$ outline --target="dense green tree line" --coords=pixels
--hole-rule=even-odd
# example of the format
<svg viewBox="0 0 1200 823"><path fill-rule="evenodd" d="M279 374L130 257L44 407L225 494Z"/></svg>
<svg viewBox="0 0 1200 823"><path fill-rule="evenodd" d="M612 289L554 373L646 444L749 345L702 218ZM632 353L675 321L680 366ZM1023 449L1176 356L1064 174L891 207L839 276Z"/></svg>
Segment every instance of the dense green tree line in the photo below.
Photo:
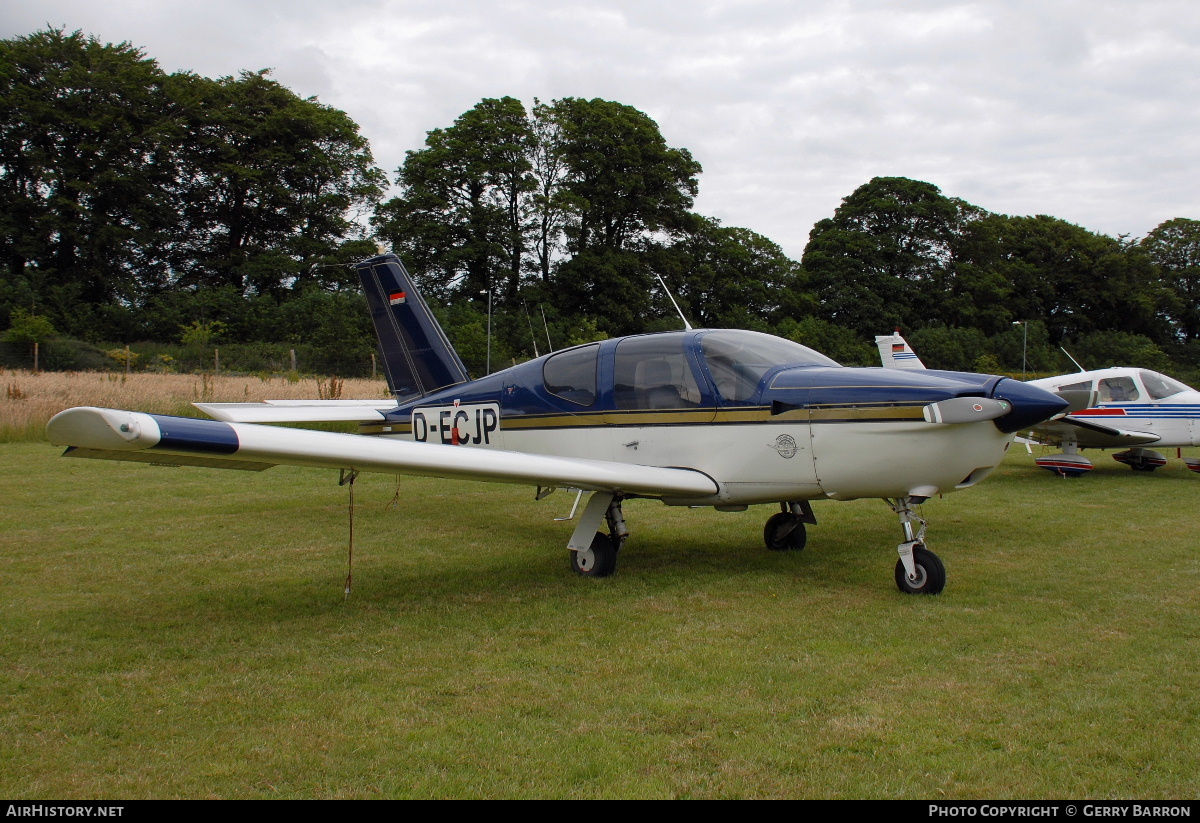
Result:
<svg viewBox="0 0 1200 823"><path fill-rule="evenodd" d="M356 211L372 208L386 183L355 123L342 112L299 97L260 71L214 80L186 73L169 74L132 46L104 44L78 33L49 30L0 43L0 320L10 321L16 309L47 318L59 332L91 340L179 339L182 324L219 314L233 340L275 339L307 333L314 322L285 307L293 301L333 294L349 285L345 263L374 250L355 221Z"/></svg>
<svg viewBox="0 0 1200 823"><path fill-rule="evenodd" d="M167 74L137 49L54 29L0 42L0 322L12 341L28 339L33 327L96 342L179 341L193 324L218 322L221 343L304 343L367 361L373 341L349 263L373 253L378 240L397 250L432 301L472 370L485 369L489 303L494 365L598 337L678 327L664 283L695 326L754 328L792 337L848 363L875 363L872 336L901 327L930 365L946 368L1055 370L1065 367L1060 345L1091 366L1119 362L1188 372L1200 365L1200 221L1170 219L1140 240L1107 237L1049 216L1006 216L943 194L930 182L876 177L848 195L832 216L815 225L800 262L751 229L728 227L692 211L702 167L686 149L669 147L655 122L641 111L613 101L484 99L446 127L435 128L395 172L396 197L382 200L386 179L349 115L292 93L262 70L214 80L187 73Z"/></svg>

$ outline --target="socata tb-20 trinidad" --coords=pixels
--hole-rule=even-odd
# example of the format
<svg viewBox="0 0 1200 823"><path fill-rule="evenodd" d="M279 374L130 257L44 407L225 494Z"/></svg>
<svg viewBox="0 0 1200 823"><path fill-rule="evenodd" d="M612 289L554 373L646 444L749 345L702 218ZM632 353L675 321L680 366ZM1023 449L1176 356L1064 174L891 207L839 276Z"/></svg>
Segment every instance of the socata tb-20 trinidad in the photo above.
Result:
<svg viewBox="0 0 1200 823"><path fill-rule="evenodd" d="M815 524L811 500L882 498L897 512L903 531L894 578L903 592L936 594L946 584L943 563L925 547L925 522L913 509L929 497L974 486L996 468L1017 431L1062 412L1065 401L1039 388L1002 377L963 373L847 368L802 345L766 334L733 330L692 330L631 336L564 349L473 381L396 256L387 254L357 264L384 357L393 401L337 401L195 404L215 421L88 407L67 409L50 420L47 436L69 456L255 470L280 464L529 484L542 496L559 487L591 493L567 546L575 572L594 577L611 575L628 534L621 503L630 498L655 498L668 505L739 511L760 503L780 506L763 529L768 549L803 549L807 524ZM262 423L357 420L359 435L269 426Z"/></svg>

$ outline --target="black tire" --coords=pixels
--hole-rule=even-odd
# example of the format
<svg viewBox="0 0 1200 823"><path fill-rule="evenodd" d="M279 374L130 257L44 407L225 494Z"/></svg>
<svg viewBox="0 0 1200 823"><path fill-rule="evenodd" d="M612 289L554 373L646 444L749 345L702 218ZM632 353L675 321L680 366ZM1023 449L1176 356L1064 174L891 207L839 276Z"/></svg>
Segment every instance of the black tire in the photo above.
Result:
<svg viewBox="0 0 1200 823"><path fill-rule="evenodd" d="M1130 466L1134 471L1145 472L1154 472L1159 466L1142 462L1140 463L1131 463Z"/></svg>
<svg viewBox="0 0 1200 823"><path fill-rule="evenodd" d="M807 537L805 525L796 515L786 512L780 512L769 518L764 527L764 542L767 548L772 551L798 551L804 549Z"/></svg>
<svg viewBox="0 0 1200 823"><path fill-rule="evenodd" d="M895 569L895 580L900 591L909 594L926 594L935 595L941 593L945 586L946 574L944 566L937 555L918 544L913 550L913 558L918 578L915 582L909 580L902 561L898 560Z"/></svg>
<svg viewBox="0 0 1200 823"><path fill-rule="evenodd" d="M599 578L611 576L615 573L617 562L617 548L615 542L606 534L599 532L594 536L589 550L581 552L575 551L570 551L572 569L579 575Z"/></svg>

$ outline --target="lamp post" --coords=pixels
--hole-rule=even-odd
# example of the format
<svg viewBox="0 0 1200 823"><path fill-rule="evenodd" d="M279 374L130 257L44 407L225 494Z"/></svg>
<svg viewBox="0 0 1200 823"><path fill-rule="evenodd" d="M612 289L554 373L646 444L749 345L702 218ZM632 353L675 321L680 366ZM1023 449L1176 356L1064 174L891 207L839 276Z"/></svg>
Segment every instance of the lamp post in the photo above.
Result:
<svg viewBox="0 0 1200 823"><path fill-rule="evenodd" d="M1023 348L1022 371L1022 380L1026 380L1027 345L1027 321L1014 321L1012 325L1022 325L1023 329Z"/></svg>

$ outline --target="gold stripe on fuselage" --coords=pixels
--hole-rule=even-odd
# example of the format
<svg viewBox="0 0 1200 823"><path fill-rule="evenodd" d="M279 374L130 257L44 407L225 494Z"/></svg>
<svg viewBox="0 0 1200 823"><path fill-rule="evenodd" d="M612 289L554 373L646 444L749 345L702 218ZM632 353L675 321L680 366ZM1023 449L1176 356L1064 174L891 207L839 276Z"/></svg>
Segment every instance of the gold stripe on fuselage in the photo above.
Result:
<svg viewBox="0 0 1200 823"><path fill-rule="evenodd" d="M715 410L711 408L697 409L606 411L570 414L539 414L502 416L500 426L502 430L537 430L626 426L765 424L786 422L839 423L864 422L909 422L923 419L922 405L859 404L818 406L790 410L773 415L770 407L749 407ZM411 434L411 422L360 424L360 433L370 435Z"/></svg>

